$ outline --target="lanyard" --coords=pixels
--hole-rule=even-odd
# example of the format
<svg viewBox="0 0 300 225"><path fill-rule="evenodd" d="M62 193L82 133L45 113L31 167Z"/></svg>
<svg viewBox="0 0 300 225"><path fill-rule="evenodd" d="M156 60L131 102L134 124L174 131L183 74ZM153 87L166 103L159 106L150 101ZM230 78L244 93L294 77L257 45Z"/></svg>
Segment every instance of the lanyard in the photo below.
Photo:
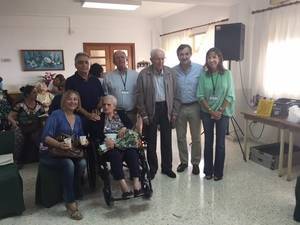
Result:
<svg viewBox="0 0 300 225"><path fill-rule="evenodd" d="M219 76L217 74L217 78L215 84L214 82L212 74L211 76L211 80L213 87L213 95L215 95L215 92L218 80Z"/></svg>
<svg viewBox="0 0 300 225"><path fill-rule="evenodd" d="M124 90L126 90L127 76L127 70L125 73L125 79L123 79L123 75L122 77L121 73L118 74L120 75L124 88Z"/></svg>

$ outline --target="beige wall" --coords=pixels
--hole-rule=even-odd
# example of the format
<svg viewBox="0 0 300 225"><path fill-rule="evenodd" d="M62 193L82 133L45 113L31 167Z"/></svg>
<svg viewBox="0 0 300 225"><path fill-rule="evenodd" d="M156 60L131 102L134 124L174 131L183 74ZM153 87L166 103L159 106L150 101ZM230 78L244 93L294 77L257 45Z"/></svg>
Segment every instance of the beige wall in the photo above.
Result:
<svg viewBox="0 0 300 225"><path fill-rule="evenodd" d="M4 88L12 92L18 91L19 87L27 83L35 83L44 72L22 72L19 50L24 49L61 49L64 51L65 67L65 71L56 71L67 76L74 74L74 66L73 59L76 53L83 50L82 42L114 42L135 43L136 53L136 62L143 60L149 60L149 53L153 44L157 44L159 38L156 38L160 24L147 19L124 16L113 17L108 15L96 16L83 15L81 16L67 16L45 15L39 15L5 16L0 16L0 66L1 70L0 74L4 79Z"/></svg>

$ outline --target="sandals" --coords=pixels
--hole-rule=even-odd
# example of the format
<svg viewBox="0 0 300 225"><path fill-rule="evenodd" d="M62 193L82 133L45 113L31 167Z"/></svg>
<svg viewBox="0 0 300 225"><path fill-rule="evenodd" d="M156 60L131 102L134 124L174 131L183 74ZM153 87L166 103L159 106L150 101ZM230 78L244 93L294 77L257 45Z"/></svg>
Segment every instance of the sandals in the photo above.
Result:
<svg viewBox="0 0 300 225"><path fill-rule="evenodd" d="M139 197L143 195L144 194L142 189L138 189L140 190L134 190L134 197Z"/></svg>
<svg viewBox="0 0 300 225"><path fill-rule="evenodd" d="M128 199L132 197L133 196L133 192L131 191L127 191L129 192L123 192L122 195L123 200L124 199Z"/></svg>
<svg viewBox="0 0 300 225"><path fill-rule="evenodd" d="M74 220L81 220L83 217L81 213L77 207L77 203L76 205L76 209L72 209L71 207L66 204L67 212L70 218Z"/></svg>

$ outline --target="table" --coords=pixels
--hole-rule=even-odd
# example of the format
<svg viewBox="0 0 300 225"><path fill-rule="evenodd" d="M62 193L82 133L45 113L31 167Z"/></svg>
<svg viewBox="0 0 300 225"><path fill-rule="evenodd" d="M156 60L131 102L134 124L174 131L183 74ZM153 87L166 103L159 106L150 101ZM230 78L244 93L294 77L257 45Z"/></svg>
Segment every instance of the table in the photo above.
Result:
<svg viewBox="0 0 300 225"><path fill-rule="evenodd" d="M292 167L293 145L294 143L293 138L294 132L300 132L300 124L290 122L285 119L278 118L274 117L262 117L252 113L241 112L241 113L244 117L245 121L244 126L244 134L245 132L244 141L244 146L246 157L247 158L249 157L248 138L248 131L249 121L254 121L276 127L280 130L280 144L279 165L279 169L278 174L280 177L283 176L283 167L284 147L284 131L288 131L289 136L289 140L288 142L289 146L288 155L287 179L289 182L292 178Z"/></svg>

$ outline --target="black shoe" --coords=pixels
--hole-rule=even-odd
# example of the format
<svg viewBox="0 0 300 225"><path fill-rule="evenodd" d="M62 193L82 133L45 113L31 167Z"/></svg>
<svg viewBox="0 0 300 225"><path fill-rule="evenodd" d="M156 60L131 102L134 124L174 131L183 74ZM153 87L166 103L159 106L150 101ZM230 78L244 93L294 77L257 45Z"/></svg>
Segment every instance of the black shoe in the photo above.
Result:
<svg viewBox="0 0 300 225"><path fill-rule="evenodd" d="M134 197L138 197L143 195L143 190L141 189L137 190L134 190Z"/></svg>
<svg viewBox="0 0 300 225"><path fill-rule="evenodd" d="M184 171L188 166L187 164L181 163L180 163L177 168L177 172L179 172L179 173Z"/></svg>
<svg viewBox="0 0 300 225"><path fill-rule="evenodd" d="M150 172L150 178L152 181L155 177L156 173L154 173Z"/></svg>
<svg viewBox="0 0 300 225"><path fill-rule="evenodd" d="M200 173L199 166L197 165L193 165L192 173L195 175L198 175Z"/></svg>
<svg viewBox="0 0 300 225"><path fill-rule="evenodd" d="M124 199L128 199L133 196L133 192L131 191L127 192L123 192L122 195L123 200Z"/></svg>
<svg viewBox="0 0 300 225"><path fill-rule="evenodd" d="M17 163L17 169L20 170L24 167L24 164L22 163Z"/></svg>
<svg viewBox="0 0 300 225"><path fill-rule="evenodd" d="M220 177L214 176L214 181L219 181L223 179L223 177Z"/></svg>
<svg viewBox="0 0 300 225"><path fill-rule="evenodd" d="M212 175L206 175L205 178L207 180L211 180L213 178Z"/></svg>
<svg viewBox="0 0 300 225"><path fill-rule="evenodd" d="M176 174L171 170L169 171L162 171L162 174L164 174L171 178L176 178Z"/></svg>

